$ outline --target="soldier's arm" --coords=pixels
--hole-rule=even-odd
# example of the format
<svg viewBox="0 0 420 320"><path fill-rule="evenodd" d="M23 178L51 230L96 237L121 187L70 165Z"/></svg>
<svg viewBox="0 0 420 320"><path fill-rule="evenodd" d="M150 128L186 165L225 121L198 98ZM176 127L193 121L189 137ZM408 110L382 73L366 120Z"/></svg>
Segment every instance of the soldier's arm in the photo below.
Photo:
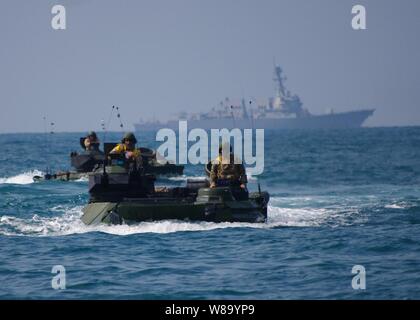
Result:
<svg viewBox="0 0 420 320"><path fill-rule="evenodd" d="M210 180L211 186L215 186L216 184L218 173L218 165L215 163L213 163L211 167L210 178Z"/></svg>
<svg viewBox="0 0 420 320"><path fill-rule="evenodd" d="M245 168L243 164L238 164L239 176L239 181L241 184L245 184L248 183L246 172Z"/></svg>
<svg viewBox="0 0 420 320"><path fill-rule="evenodd" d="M142 157L139 149L134 149L136 150L132 153L134 153L133 158L135 161L138 169L144 167L143 159Z"/></svg>
<svg viewBox="0 0 420 320"><path fill-rule="evenodd" d="M121 145L118 144L117 146L113 148L110 152L110 154L120 154L122 152L122 148Z"/></svg>
<svg viewBox="0 0 420 320"><path fill-rule="evenodd" d="M141 160L140 154L140 150L136 148L134 150L130 151L126 151L125 154L126 158L129 159L136 160L138 164L138 162L137 160Z"/></svg>

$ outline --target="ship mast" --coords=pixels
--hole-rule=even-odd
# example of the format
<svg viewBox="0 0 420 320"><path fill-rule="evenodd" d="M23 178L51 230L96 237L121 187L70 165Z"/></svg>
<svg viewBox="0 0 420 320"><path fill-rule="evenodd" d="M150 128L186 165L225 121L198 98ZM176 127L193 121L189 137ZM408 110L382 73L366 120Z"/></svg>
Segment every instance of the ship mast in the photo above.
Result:
<svg viewBox="0 0 420 320"><path fill-rule="evenodd" d="M287 92L285 87L284 82L287 78L282 75L283 71L280 66L276 65L275 61L274 63L274 76L273 80L275 84L276 97L274 98L273 103L272 105L275 110L283 110L283 105L285 101L287 96Z"/></svg>
<svg viewBox="0 0 420 320"><path fill-rule="evenodd" d="M274 76L274 78L273 79L276 85L276 89L277 97L283 98L286 97L286 90L284 85L284 81L287 79L282 74L283 71L280 66L275 65Z"/></svg>

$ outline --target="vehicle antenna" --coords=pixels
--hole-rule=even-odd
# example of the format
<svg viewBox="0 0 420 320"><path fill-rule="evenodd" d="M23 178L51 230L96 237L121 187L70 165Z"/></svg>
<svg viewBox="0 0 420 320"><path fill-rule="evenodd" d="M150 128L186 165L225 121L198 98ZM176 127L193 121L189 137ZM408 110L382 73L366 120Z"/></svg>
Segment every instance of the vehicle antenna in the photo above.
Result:
<svg viewBox="0 0 420 320"><path fill-rule="evenodd" d="M105 132L106 128L105 127L105 123L103 119L101 119L101 129L103 133L103 140L105 137ZM105 142L104 139L103 142Z"/></svg>
<svg viewBox="0 0 420 320"><path fill-rule="evenodd" d="M117 113L117 118L119 119L120 125L121 130L124 131L124 126L122 122L121 117L119 110L119 107L116 107Z"/></svg>
<svg viewBox="0 0 420 320"><path fill-rule="evenodd" d="M109 115L108 121L106 127L105 126L103 123L103 127L104 133L103 139L104 143L105 143L106 136L109 129L112 115L115 108L115 106L112 106L111 111Z"/></svg>
<svg viewBox="0 0 420 320"><path fill-rule="evenodd" d="M50 138L47 132L47 121L46 116L43 116L43 124L44 128L45 142L47 145L47 150L51 149L50 148ZM50 170L48 163L48 159L46 159L46 170L45 174L48 175Z"/></svg>
<svg viewBox="0 0 420 320"><path fill-rule="evenodd" d="M249 100L249 106L250 106L249 108L250 112L251 128L254 129L254 118L252 104L253 101L251 100Z"/></svg>
<svg viewBox="0 0 420 320"><path fill-rule="evenodd" d="M50 126L50 130L48 134L47 131L47 127L46 120L47 120L45 116L43 117L44 123L44 132L46 136L46 142L48 146L48 148L46 149L50 150L52 140L51 135L54 134L54 127L55 123L54 122L50 122L49 124ZM50 179L52 175L51 172L51 168L48 164L48 158L47 160L46 173L44 177L45 177L46 181Z"/></svg>
<svg viewBox="0 0 420 320"><path fill-rule="evenodd" d="M47 117L43 116L43 120L44 132L45 136L48 137L47 134L46 122L46 118Z"/></svg>
<svg viewBox="0 0 420 320"><path fill-rule="evenodd" d="M54 134L55 133L54 130L55 123L53 122L51 122L50 125L50 134Z"/></svg>

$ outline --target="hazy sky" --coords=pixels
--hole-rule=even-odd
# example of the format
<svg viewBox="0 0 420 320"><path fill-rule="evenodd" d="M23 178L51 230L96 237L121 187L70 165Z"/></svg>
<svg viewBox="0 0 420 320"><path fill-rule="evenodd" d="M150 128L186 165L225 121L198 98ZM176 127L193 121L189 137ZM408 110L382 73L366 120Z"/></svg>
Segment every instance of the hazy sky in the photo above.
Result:
<svg viewBox="0 0 420 320"><path fill-rule="evenodd" d="M370 126L389 125L420 125L420 35L420 1L416 0L299 0L146 0L116 1L106 0L36 0L0 0L0 132L43 131L43 115L56 123L56 131L83 131L100 128L101 119L107 118L112 104L121 107L123 121L128 128L140 118L166 118L182 110L193 112L210 109L227 96L233 99L244 97L265 98L274 95L273 76L273 56L283 68L288 78L287 87L301 97L305 107L313 113L323 113L332 107L336 112L364 108L377 108L376 114L365 123ZM367 30L356 31L351 28L351 7L357 4L365 5L367 10ZM51 9L54 4L63 4L67 12L67 30L53 30L51 26Z"/></svg>

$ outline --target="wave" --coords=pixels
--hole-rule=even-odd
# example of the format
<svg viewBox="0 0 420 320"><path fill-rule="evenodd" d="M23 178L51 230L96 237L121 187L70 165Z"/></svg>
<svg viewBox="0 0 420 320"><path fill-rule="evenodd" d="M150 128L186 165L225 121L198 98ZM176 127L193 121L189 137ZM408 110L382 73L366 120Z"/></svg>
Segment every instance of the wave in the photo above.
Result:
<svg viewBox="0 0 420 320"><path fill-rule="evenodd" d="M31 170L33 171L28 171L11 177L1 178L0 179L0 184L17 184L21 185L30 184L34 182L33 178L36 176L42 176L45 174L44 173L38 170Z"/></svg>
<svg viewBox="0 0 420 320"><path fill-rule="evenodd" d="M409 209L415 206L413 205L415 204L411 204L407 202L402 201L404 202L396 202L389 204L385 205L385 208L388 209Z"/></svg>
<svg viewBox="0 0 420 320"><path fill-rule="evenodd" d="M201 176L188 176L184 174L184 175L169 177L166 179L173 181L179 181L196 180L203 180L208 179L208 177L203 175ZM247 174L247 177L248 181L258 181L258 178L249 174Z"/></svg>
<svg viewBox="0 0 420 320"><path fill-rule="evenodd" d="M174 181L179 181L196 180L203 180L207 178L206 176L188 176L184 174L184 175L168 177L167 180Z"/></svg>
<svg viewBox="0 0 420 320"><path fill-rule="evenodd" d="M87 182L89 181L89 177L87 176L83 176L78 179L73 181L76 182Z"/></svg>
<svg viewBox="0 0 420 320"><path fill-rule="evenodd" d="M44 176L44 172L37 170L28 171L11 177L4 177L0 178L0 184L15 184L22 185L34 183L33 178L36 176ZM189 176L184 174L179 176L161 177L162 181L166 179L170 181L179 182L185 182L188 180L203 180L207 179L207 176ZM89 177L82 177L74 181L77 182L87 182ZM255 181L256 177L248 175L248 181Z"/></svg>
<svg viewBox="0 0 420 320"><path fill-rule="evenodd" d="M143 233L157 233L161 234L177 232L187 232L208 231L217 229L236 228L246 228L269 229L281 227L317 227L326 224L336 226L364 222L348 218L356 214L357 217L357 210L343 210L319 208L285 208L269 205L268 208L268 218L266 223L233 223L197 222L174 220L168 220L152 222L144 222L131 224L113 225L100 224L93 226L86 226L80 219L82 212L82 206L67 208L63 206L55 207L51 209L55 217L48 217L35 215L28 219L20 218L12 216L0 216L0 234L11 236L61 236L92 232L101 232L116 235L127 235Z"/></svg>

